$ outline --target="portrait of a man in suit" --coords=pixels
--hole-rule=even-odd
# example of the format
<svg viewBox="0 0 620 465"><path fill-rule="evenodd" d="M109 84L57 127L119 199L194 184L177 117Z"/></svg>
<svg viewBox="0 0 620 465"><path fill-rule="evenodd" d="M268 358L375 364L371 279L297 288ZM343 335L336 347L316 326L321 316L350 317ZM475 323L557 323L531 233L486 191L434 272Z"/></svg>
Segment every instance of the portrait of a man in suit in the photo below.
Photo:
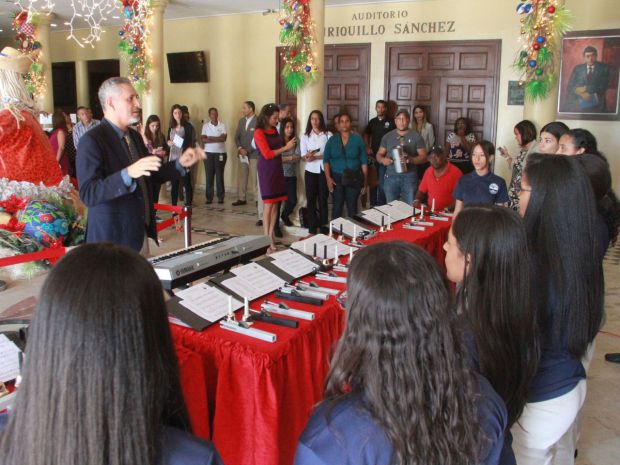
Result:
<svg viewBox="0 0 620 465"><path fill-rule="evenodd" d="M583 55L584 63L575 66L572 72L567 88L569 101L573 111L581 113L584 112L606 112L606 92L609 86L610 76L609 65L598 61L598 52L596 48L592 46L587 46L583 51Z"/></svg>
<svg viewBox="0 0 620 465"><path fill-rule="evenodd" d="M573 31L566 34L562 41L561 66L558 105L558 116L565 119L600 120L615 120L620 119L620 91L619 80L620 58L620 30L598 30L596 31Z"/></svg>

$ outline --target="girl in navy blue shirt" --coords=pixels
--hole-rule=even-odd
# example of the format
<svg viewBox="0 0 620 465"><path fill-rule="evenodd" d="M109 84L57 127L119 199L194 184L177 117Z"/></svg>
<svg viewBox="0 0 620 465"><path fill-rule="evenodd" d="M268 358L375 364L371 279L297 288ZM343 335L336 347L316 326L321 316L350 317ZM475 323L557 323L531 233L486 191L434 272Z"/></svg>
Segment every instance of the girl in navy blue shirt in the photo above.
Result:
<svg viewBox="0 0 620 465"><path fill-rule="evenodd" d="M451 297L446 280L433 258L417 246L399 241L368 246L358 252L352 261L347 287L348 294L346 327L333 359L325 390L325 399L314 412L300 440L295 459L295 465L357 464L364 465L464 464L468 463L497 464L503 443L507 418L505 405L487 381L473 371L454 319ZM382 270L382 280L376 280L376 270ZM402 270L417 270L407 274Z"/></svg>
<svg viewBox="0 0 620 465"><path fill-rule="evenodd" d="M570 465L574 463L574 436L575 420L585 400L586 388L586 373L584 365L588 352L601 324L603 312L603 278L599 244L597 240L596 204L591 183L576 158L557 155L532 154L528 159L519 190L519 211L524 218L530 249L533 253L534 268L532 302L537 305L541 342L541 353L537 372L530 386L527 404L519 421L512 429L514 440L513 446L519 465L557 464ZM566 238L581 238L572 241Z"/></svg>
<svg viewBox="0 0 620 465"><path fill-rule="evenodd" d="M539 354L539 342L535 311L530 302L530 257L528 252L527 237L523 221L515 211L497 206L480 205L465 207L454 221L444 248L446 252L446 266L448 279L457 284L456 298L472 358L479 371L491 384L504 401L508 412L508 429L518 420L528 400L528 388L536 371ZM513 465L517 463L508 440L502 454L501 465Z"/></svg>
<svg viewBox="0 0 620 465"><path fill-rule="evenodd" d="M503 206L507 206L509 201L508 193L505 181L500 177L490 171L490 166L494 156L495 148L491 142L483 140L474 146L472 152L472 162L474 167L473 171L461 177L455 188L453 195L456 201L455 210L455 215L458 214L465 204L495 204Z"/></svg>

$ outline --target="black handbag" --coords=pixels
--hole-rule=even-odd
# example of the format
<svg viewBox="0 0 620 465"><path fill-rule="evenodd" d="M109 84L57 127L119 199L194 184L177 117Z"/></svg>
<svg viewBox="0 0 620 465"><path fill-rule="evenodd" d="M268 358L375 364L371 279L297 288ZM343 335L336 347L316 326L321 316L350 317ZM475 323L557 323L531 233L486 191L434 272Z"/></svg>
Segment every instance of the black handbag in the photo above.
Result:
<svg viewBox="0 0 620 465"><path fill-rule="evenodd" d="M341 182L344 187L349 187L361 189L364 181L363 174L360 168L356 169L345 168L342 174ZM342 139L339 135L341 144L341 150L343 157L345 160L345 166L347 165L347 161L346 152L342 143Z"/></svg>
<svg viewBox="0 0 620 465"><path fill-rule="evenodd" d="M363 174L360 169L355 170L346 168L343 172L341 182L343 186L357 188L361 189L363 184Z"/></svg>

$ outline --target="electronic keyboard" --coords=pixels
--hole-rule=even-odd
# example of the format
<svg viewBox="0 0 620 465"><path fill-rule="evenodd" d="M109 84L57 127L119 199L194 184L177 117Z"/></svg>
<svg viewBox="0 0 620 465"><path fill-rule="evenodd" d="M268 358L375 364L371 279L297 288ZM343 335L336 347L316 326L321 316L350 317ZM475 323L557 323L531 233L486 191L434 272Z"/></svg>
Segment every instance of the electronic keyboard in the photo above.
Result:
<svg viewBox="0 0 620 465"><path fill-rule="evenodd" d="M154 257L150 258L149 261L153 267L164 288L170 290L193 281L197 280L260 256L265 253L270 244L268 236L251 235L234 237L218 238Z"/></svg>

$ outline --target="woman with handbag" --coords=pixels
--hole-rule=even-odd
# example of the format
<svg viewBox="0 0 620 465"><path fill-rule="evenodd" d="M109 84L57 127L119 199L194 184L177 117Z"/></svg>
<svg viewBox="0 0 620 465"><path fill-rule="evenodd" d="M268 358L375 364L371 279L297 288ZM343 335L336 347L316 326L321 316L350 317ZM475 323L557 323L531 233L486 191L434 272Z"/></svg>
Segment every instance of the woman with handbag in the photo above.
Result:
<svg viewBox="0 0 620 465"><path fill-rule="evenodd" d="M351 132L351 117L345 113L340 116L338 129L339 135L330 138L325 147L324 160L324 167L328 190L334 194L333 202L332 219L341 217L344 204L346 201L348 216L353 218L357 213L357 204L359 195L365 193L368 183L367 155L364 142L360 136Z"/></svg>

